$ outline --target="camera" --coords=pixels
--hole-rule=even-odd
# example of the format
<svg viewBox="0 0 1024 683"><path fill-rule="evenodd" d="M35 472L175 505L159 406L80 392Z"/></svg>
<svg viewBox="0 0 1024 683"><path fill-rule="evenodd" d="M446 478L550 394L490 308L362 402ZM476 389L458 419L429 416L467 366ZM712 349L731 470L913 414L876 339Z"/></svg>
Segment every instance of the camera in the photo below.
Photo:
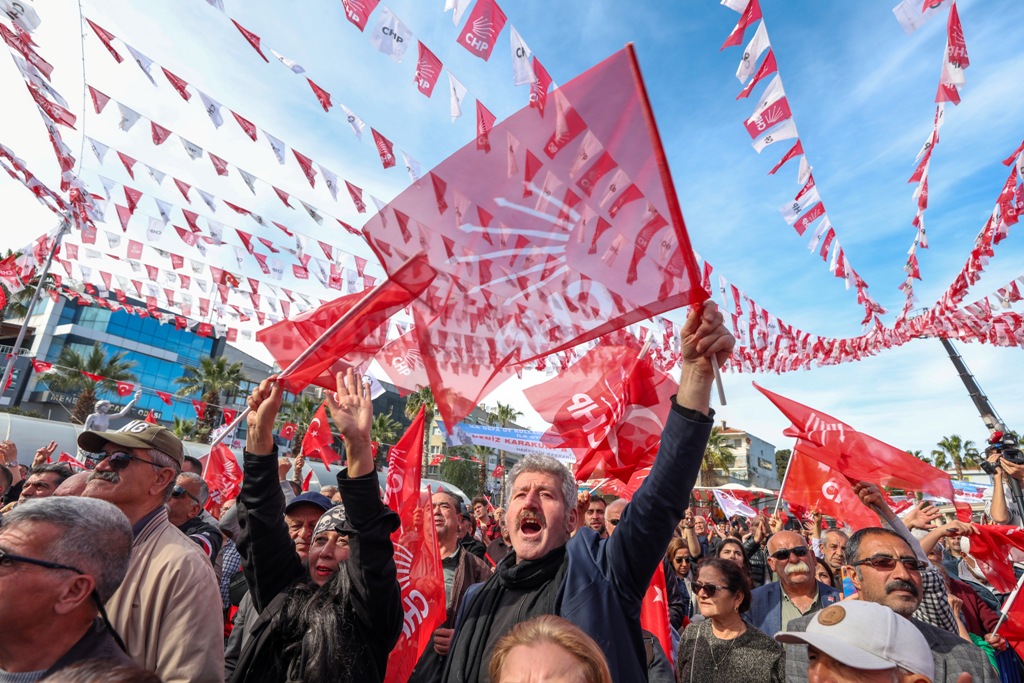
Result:
<svg viewBox="0 0 1024 683"><path fill-rule="evenodd" d="M1014 433L995 431L988 440L988 445L985 450L986 460L981 462L980 466L988 475L994 475L998 468L998 458L994 463L986 459L994 453L998 454L1000 459L1004 459L1016 465L1024 465L1024 455L1019 446L1019 442Z"/></svg>

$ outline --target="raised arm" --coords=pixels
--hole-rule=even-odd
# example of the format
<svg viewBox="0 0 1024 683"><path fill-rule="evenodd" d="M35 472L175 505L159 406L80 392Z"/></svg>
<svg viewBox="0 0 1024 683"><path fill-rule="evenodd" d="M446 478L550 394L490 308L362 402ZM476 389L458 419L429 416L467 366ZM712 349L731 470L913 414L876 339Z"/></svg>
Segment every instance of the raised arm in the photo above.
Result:
<svg viewBox="0 0 1024 683"><path fill-rule="evenodd" d="M110 415L109 417L114 418L118 418L125 417L141 396L142 391L138 389L132 399L121 410L116 413Z"/></svg>

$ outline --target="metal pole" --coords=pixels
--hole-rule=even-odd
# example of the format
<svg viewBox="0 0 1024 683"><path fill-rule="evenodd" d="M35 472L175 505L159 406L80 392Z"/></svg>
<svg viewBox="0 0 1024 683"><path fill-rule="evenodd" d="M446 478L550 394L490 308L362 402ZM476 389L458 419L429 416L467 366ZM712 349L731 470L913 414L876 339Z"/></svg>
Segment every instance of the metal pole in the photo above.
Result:
<svg viewBox="0 0 1024 683"><path fill-rule="evenodd" d="M1014 589L1004 602L1001 609L1000 616L995 627L993 628L992 633L996 634L1001 626L1007 618L1014 601L1017 597L1024 583L1024 574L1018 581Z"/></svg>
<svg viewBox="0 0 1024 683"><path fill-rule="evenodd" d="M782 496L784 488L793 459L797 455L797 451L794 449L791 453L790 457L787 461L787 465L780 487L774 510L773 515L778 514L779 509L782 501Z"/></svg>
<svg viewBox="0 0 1024 683"><path fill-rule="evenodd" d="M36 287L27 308L25 317L13 348L13 352L7 363L0 383L0 387L5 387L12 373L17 354L26 335L31 315L39 296L40 291L51 266L54 257L59 247L61 239L69 226L69 222L65 216L61 222L57 233L54 239L54 245L47 258L42 270L39 275Z"/></svg>

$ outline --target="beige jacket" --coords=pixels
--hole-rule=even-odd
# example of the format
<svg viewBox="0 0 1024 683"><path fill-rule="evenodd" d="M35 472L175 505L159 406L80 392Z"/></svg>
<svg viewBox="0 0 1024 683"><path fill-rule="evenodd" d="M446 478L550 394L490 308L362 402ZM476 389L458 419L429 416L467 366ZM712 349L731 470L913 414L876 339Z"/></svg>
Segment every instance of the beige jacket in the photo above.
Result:
<svg viewBox="0 0 1024 683"><path fill-rule="evenodd" d="M111 622L121 635L133 660L140 666L156 672L165 683L220 683L224 680L223 649L223 620L219 587L209 560L194 543L169 522L165 508L161 508L134 540L131 561L124 581L105 606Z"/></svg>

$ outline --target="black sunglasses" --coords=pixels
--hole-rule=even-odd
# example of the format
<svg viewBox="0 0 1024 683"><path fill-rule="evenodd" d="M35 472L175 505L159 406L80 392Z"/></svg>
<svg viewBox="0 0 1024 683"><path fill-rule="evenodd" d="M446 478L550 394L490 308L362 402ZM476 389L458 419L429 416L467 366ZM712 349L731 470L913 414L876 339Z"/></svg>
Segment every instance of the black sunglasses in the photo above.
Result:
<svg viewBox="0 0 1024 683"><path fill-rule="evenodd" d="M692 562L690 557L683 557L681 558L676 558L672 561L677 564L688 563Z"/></svg>
<svg viewBox="0 0 1024 683"><path fill-rule="evenodd" d="M613 519L611 518L606 518L606 522L607 522L613 526L617 526L620 520L617 518Z"/></svg>
<svg viewBox="0 0 1024 683"><path fill-rule="evenodd" d="M707 597L714 597L718 590L728 590L728 588L724 586L720 586L710 583L702 583L694 581L691 585L695 594L703 591Z"/></svg>
<svg viewBox="0 0 1024 683"><path fill-rule="evenodd" d="M33 565L48 569L72 571L80 575L87 575L84 571L73 566L12 554L0 548L0 567L8 567L16 563ZM119 634L113 627L95 588L90 594L106 626L121 649L127 653L127 649Z"/></svg>
<svg viewBox="0 0 1024 683"><path fill-rule="evenodd" d="M186 489L180 485L175 485L172 490L172 497L176 498L180 498L187 495L189 497L197 504L201 504L198 498L192 494Z"/></svg>
<svg viewBox="0 0 1024 683"><path fill-rule="evenodd" d="M116 471L122 471L128 467L132 460L133 460L159 467L163 467L158 463L144 459L127 452L116 452L107 455L107 459L111 468Z"/></svg>
<svg viewBox="0 0 1024 683"><path fill-rule="evenodd" d="M927 568L930 563L913 558L897 558L881 555L877 555L854 563L850 566L859 566L867 564L876 569L887 571L895 569L897 563L902 563L905 568L909 571L919 572Z"/></svg>
<svg viewBox="0 0 1024 683"><path fill-rule="evenodd" d="M800 559L808 554L809 550L806 546L798 546L786 549L781 549L770 554L769 556L779 561L784 561L789 559L790 555L794 555Z"/></svg>

